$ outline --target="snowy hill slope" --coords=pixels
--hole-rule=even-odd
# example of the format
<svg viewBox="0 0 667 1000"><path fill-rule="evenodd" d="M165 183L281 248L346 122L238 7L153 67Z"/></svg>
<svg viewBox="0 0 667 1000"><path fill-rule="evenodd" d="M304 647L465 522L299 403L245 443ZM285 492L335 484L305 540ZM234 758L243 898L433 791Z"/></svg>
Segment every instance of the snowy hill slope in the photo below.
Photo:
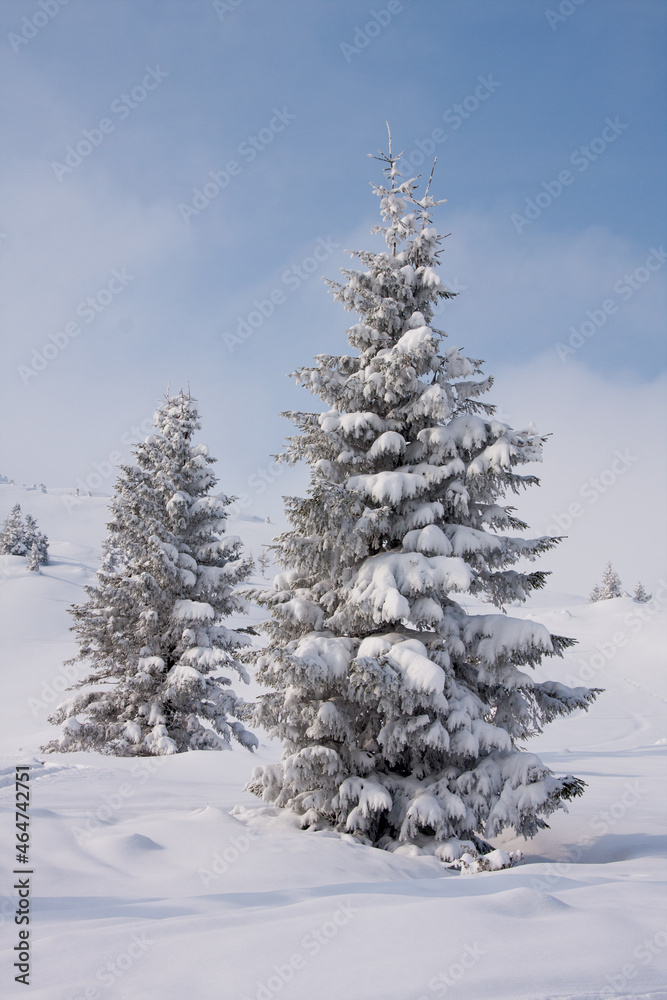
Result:
<svg viewBox="0 0 667 1000"><path fill-rule="evenodd" d="M468 876L449 871L433 858L388 854L334 834L301 832L290 818L264 806L242 789L256 764L275 760L280 749L264 738L258 752L201 752L135 761L88 754L40 755L38 747L54 734L45 718L69 680L61 662L74 651L67 610L93 576L104 531L106 499L85 497L74 508L62 498L68 491L37 492L0 484L0 519L18 501L50 537L52 562L38 575L27 572L22 557L0 557L0 614L3 696L0 735L0 793L2 857L13 858L13 780L15 764L32 761L33 972L31 993L38 1000L114 1000L120 998L260 1000L344 997L348 1000L413 1000L445 996L502 1000L592 1000L600 997L667 998L666 832L667 678L664 653L666 585L652 604L640 606L626 597L589 606L579 597L541 597L512 611L580 641L562 660L545 661L545 677L607 689L588 713L557 721L530 744L557 773L576 773L589 783L586 794L529 843L506 836L496 846L525 850L525 863L511 870ZM1 896L3 975L7 995L21 995L21 985L13 983L16 896L6 875ZM255 555L277 529L262 522L238 520L229 526Z"/></svg>

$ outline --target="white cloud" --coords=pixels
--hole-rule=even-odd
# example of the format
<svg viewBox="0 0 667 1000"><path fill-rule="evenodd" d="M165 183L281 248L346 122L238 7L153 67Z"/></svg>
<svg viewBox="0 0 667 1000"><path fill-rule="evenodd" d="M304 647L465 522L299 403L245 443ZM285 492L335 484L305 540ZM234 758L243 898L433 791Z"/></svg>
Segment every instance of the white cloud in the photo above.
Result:
<svg viewBox="0 0 667 1000"><path fill-rule="evenodd" d="M541 432L553 434L544 447L544 463L526 470L539 476L542 486L530 488L516 499L519 516L530 523L532 536L545 533L569 536L534 566L552 571L549 589L586 595L598 580L607 561L611 560L630 592L639 578L652 588L665 570L666 541L664 456L667 442L667 378L664 374L649 383L618 375L608 379L575 362L566 368L548 357L499 370L491 395L501 410L501 418L519 428L532 420Z"/></svg>

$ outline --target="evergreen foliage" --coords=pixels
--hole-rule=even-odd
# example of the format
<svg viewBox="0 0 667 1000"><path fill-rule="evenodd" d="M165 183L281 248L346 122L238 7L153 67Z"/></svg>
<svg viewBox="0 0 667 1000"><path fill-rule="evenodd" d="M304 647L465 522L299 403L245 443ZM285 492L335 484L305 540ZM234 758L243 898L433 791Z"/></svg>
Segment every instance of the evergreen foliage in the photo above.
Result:
<svg viewBox="0 0 667 1000"><path fill-rule="evenodd" d="M307 461L312 475L307 497L286 500L291 529L278 537L273 549L282 568L271 589L251 593L270 613L267 648L254 653L260 681L270 689L259 701L254 720L284 742L280 763L256 769L249 788L263 799L298 812L303 826L333 826L386 849L424 850L450 861L468 851L489 850L484 839L511 827L528 837L545 825L549 814L583 791L582 779L556 775L521 744L554 718L588 706L597 692L534 679L529 671L545 656L560 656L572 642L529 620L466 612L458 595L490 600L501 608L543 586L546 573L520 568L559 542L555 537L522 538L526 525L503 500L538 482L534 475L520 475L518 466L540 460L544 438L531 427L518 432L494 417L494 407L481 399L491 386L479 360L468 358L432 324L436 306L453 297L437 273L442 240L430 220L435 201L428 191L418 199L416 179L402 180L391 148L381 159L389 184L373 187L380 200L385 252L354 251L362 269L344 269L344 282L328 282L335 300L360 317L347 332L351 352L338 356L322 354L294 376L328 407L324 412L289 412L299 432L290 438L284 462Z"/></svg>
<svg viewBox="0 0 667 1000"><path fill-rule="evenodd" d="M591 592L589 599L589 603L611 599L623 596L622 584L620 578L612 566L610 562L608 562L603 573L601 583L595 586Z"/></svg>
<svg viewBox="0 0 667 1000"><path fill-rule="evenodd" d="M39 565L44 565L48 564L48 539L38 528L36 520L30 515L26 515L25 521L24 542L29 555L34 549Z"/></svg>
<svg viewBox="0 0 667 1000"><path fill-rule="evenodd" d="M37 553L37 558L40 565L48 564L48 539L38 528L36 520L30 515L23 516L19 503L15 504L0 530L0 554L21 555L28 557L34 547Z"/></svg>
<svg viewBox="0 0 667 1000"><path fill-rule="evenodd" d="M48 744L46 750L93 750L116 755L162 755L193 749L227 749L232 737L251 750L258 742L239 719L244 703L229 687L230 681L219 672L232 670L246 682L249 678L237 655L248 638L224 624L224 619L243 610L243 602L235 593L235 586L245 579L252 563L242 556L240 539L224 535L229 498L210 496L215 483L207 448L191 442L200 425L195 400L182 392L166 399L155 415L155 432L133 450L137 464L122 466L111 504L109 533L96 586L87 588L88 602L72 609L79 646L75 660L92 664L92 672L73 687L87 689L61 704L49 721L63 725L63 737Z"/></svg>
<svg viewBox="0 0 667 1000"><path fill-rule="evenodd" d="M41 564L39 548L36 543L33 543L27 555L27 569L33 572L41 573Z"/></svg>
<svg viewBox="0 0 667 1000"><path fill-rule="evenodd" d="M0 531L0 554L24 555L28 552L25 540L25 526L21 509L20 504L16 503L12 508L10 513L5 520Z"/></svg>

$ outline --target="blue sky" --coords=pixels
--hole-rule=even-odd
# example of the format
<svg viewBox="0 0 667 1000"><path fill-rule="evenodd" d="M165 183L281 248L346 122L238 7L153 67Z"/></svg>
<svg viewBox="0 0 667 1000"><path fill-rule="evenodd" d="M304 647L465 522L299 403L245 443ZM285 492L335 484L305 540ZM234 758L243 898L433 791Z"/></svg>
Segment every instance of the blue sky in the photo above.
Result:
<svg viewBox="0 0 667 1000"><path fill-rule="evenodd" d="M285 375L320 351L345 351L344 329L353 321L329 297L319 275L336 278L347 248L372 248L378 206L368 182L380 180L379 165L366 155L385 145L385 120L391 123L395 143L419 163L419 151L438 154L435 192L446 199L435 220L447 238L442 276L462 294L442 309L438 324L512 388L513 398L497 399L502 411L520 419L541 418L540 399L557 433L581 437L573 403L568 414L552 404L574 376L612 400L615 386L645 400L664 371L664 229L666 4L649 0L445 0L276 2L181 0L4 1L0 10L4 176L0 250L3 258L3 445L0 472L21 481L67 486L107 459L150 414L165 389L189 383L201 402L205 438L220 461L221 487L247 493L249 478L269 465L289 427L276 413L312 403ZM231 351L229 336L274 293L274 309ZM212 172L224 183L195 214L184 211ZM290 476L269 491L274 507ZM522 371L534 381L524 401ZM527 198L538 206L526 222ZM558 351L574 335L575 351Z"/></svg>

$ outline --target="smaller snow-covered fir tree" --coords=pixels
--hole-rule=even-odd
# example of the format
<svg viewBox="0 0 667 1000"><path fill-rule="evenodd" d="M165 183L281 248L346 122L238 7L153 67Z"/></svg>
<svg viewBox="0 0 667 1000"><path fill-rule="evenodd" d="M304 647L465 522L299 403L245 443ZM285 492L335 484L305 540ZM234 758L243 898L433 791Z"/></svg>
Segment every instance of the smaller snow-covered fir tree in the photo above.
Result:
<svg viewBox="0 0 667 1000"><path fill-rule="evenodd" d="M257 559L257 563L261 571L262 578L266 578L266 571L269 565L269 557L266 551L263 549Z"/></svg>
<svg viewBox="0 0 667 1000"><path fill-rule="evenodd" d="M25 541L25 525L22 514L20 504L16 503L13 507L7 518L6 518L0 531L0 554L19 555L25 555L28 550Z"/></svg>
<svg viewBox="0 0 667 1000"><path fill-rule="evenodd" d="M642 603L646 603L652 599L652 595L647 593L641 581L639 581L636 586L634 593L633 598L636 602Z"/></svg>
<svg viewBox="0 0 667 1000"><path fill-rule="evenodd" d="M589 603L611 599L623 596L623 592L620 578L616 572L612 567L611 562L608 562L602 577L601 583L595 586L591 592L589 599Z"/></svg>
<svg viewBox="0 0 667 1000"><path fill-rule="evenodd" d="M26 515L24 533L24 542L29 556L35 548L40 565L44 565L48 564L48 539L46 535L39 530L36 520L30 515Z"/></svg>
<svg viewBox="0 0 667 1000"><path fill-rule="evenodd" d="M234 670L247 682L247 674L236 655L249 639L226 626L222 620L243 610L243 603L234 593L235 585L246 579L252 562L242 557L240 539L224 536L229 498L210 495L216 480L209 467L213 461L204 445L193 445L192 438L200 426L195 400L182 392L166 399L155 415L155 432L133 450L137 464L122 466L111 505L110 537L105 545L103 567L97 572L97 586L87 588L88 602L72 609L80 649L75 659L91 664L94 670L73 688L93 687L61 704L49 721L63 725L63 737L46 745L45 751L93 750L117 756L170 754L191 749L226 749L232 737L251 750L258 741L238 720L245 703L229 688L230 681L218 672Z"/></svg>
<svg viewBox="0 0 667 1000"><path fill-rule="evenodd" d="M41 568L42 562L39 549L36 543L33 543L27 555L27 569L33 572L41 573Z"/></svg>
<svg viewBox="0 0 667 1000"><path fill-rule="evenodd" d="M48 563L48 538L39 530L36 520L30 515L26 515L25 521L19 503L15 504L0 530L0 554L25 555L29 561L34 546L41 566Z"/></svg>

